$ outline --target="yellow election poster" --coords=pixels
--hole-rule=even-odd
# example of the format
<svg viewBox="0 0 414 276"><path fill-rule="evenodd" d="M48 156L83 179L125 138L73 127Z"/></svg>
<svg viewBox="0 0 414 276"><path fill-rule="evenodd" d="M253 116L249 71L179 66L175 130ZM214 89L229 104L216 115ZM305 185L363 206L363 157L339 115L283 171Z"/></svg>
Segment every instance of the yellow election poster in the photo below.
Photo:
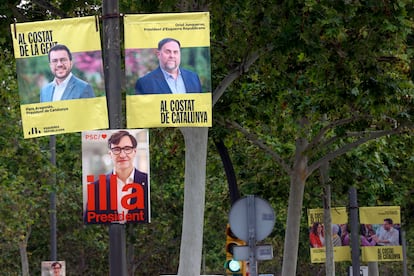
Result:
<svg viewBox="0 0 414 276"><path fill-rule="evenodd" d="M210 52L210 35L209 12L194 12L190 13L143 14L124 15L126 90L127 88L126 104L127 128L174 127L210 127L212 123L211 65Z"/></svg>
<svg viewBox="0 0 414 276"><path fill-rule="evenodd" d="M345 207L331 207L331 214L332 222L330 230L332 234L332 243L334 247L334 259L336 262L343 261L351 261L350 236L347 211ZM326 259L325 244L325 234L328 229L325 229L323 218L324 209L308 209L309 242L311 259L311 263L325 263Z"/></svg>
<svg viewBox="0 0 414 276"><path fill-rule="evenodd" d="M369 262L394 261L402 261L403 259L401 240L401 229L400 206L382 206L380 207L360 207L359 211L361 228L360 229L362 261Z"/></svg>
<svg viewBox="0 0 414 276"><path fill-rule="evenodd" d="M108 128L108 118L104 82L99 23L95 17L78 18L11 24L11 33L13 42L20 99L24 138L29 138L103 128Z"/></svg>

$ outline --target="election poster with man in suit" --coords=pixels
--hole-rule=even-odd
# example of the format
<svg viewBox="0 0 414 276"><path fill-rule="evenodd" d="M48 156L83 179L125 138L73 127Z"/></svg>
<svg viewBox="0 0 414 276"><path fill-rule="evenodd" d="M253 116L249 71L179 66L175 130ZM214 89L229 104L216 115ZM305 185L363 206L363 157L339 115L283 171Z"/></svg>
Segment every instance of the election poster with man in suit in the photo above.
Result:
<svg viewBox="0 0 414 276"><path fill-rule="evenodd" d="M11 24L11 33L13 40L15 58L24 138L30 138L95 129L108 128L108 118L103 71L99 23L96 17L89 17Z"/></svg>
<svg viewBox="0 0 414 276"><path fill-rule="evenodd" d="M124 15L126 87L127 91L126 102L127 128L170 127L210 127L212 122L211 64L210 57L210 35L209 12L149 14Z"/></svg>
<svg viewBox="0 0 414 276"><path fill-rule="evenodd" d="M149 223L151 219L150 206L150 187L149 138L148 129L116 129L112 130L82 131L82 160L83 182L83 218L85 224L138 223Z"/></svg>

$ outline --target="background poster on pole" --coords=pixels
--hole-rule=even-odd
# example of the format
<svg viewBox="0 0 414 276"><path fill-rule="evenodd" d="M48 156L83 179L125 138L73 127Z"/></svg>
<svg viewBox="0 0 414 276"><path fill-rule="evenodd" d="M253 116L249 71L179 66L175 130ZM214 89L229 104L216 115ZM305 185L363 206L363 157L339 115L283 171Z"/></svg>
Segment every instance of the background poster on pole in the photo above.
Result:
<svg viewBox="0 0 414 276"><path fill-rule="evenodd" d="M345 207L331 207L332 229L331 228L332 240L334 252L334 259L336 262L343 261L351 261L350 242L350 237L348 221L348 215ZM309 242L311 259L311 263L325 263L326 259L325 246L325 234L328 229L325 229L323 218L324 209L308 209Z"/></svg>
<svg viewBox="0 0 414 276"><path fill-rule="evenodd" d="M359 211L361 228L360 229L362 261L370 262L393 261L402 261L403 259L401 240L401 229L400 206L382 206L380 207L360 207Z"/></svg>
<svg viewBox="0 0 414 276"><path fill-rule="evenodd" d="M11 24L11 31L16 61L16 69L19 91L24 138L30 138L95 129L108 128L108 120L103 71L100 36L99 29L99 23L95 17L78 18ZM72 57L71 61L67 50L61 48L52 52L50 62L48 56L50 49L58 44L66 46ZM55 75L57 80L62 80L71 72L72 76L56 86L54 85Z"/></svg>
<svg viewBox="0 0 414 276"><path fill-rule="evenodd" d="M148 129L118 129L116 130L99 130L82 132L82 156L83 186L83 218L85 224L135 223L150 223L150 195L149 138Z"/></svg>
<svg viewBox="0 0 414 276"><path fill-rule="evenodd" d="M66 266L65 261L42 261L41 266L41 276L65 276L66 274Z"/></svg>
<svg viewBox="0 0 414 276"><path fill-rule="evenodd" d="M150 14L124 15L126 90L127 88L126 104L127 128L169 127L210 127L212 123L211 65L210 54L210 36L209 15L208 11L188 13ZM159 42L167 38L177 40L169 45L177 45L178 41L181 47L167 48L167 43L158 51ZM177 78L165 73L179 64L181 76ZM164 71L159 68L170 68Z"/></svg>

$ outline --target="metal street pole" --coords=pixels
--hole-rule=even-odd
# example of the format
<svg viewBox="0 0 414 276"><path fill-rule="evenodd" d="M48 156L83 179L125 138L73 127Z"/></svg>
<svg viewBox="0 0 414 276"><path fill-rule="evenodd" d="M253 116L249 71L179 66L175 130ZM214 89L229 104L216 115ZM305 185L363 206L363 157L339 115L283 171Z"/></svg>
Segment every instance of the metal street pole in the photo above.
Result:
<svg viewBox="0 0 414 276"><path fill-rule="evenodd" d="M105 84L107 101L109 118L109 125L110 129L117 129L122 128L122 109L121 84L120 27L119 19L120 17L118 0L103 0L103 39ZM125 224L112 223L109 227L109 251L110 276L127 276L126 257L126 235Z"/></svg>
<svg viewBox="0 0 414 276"><path fill-rule="evenodd" d="M359 261L360 253L360 248L359 227L358 210L357 195L356 188L351 186L349 194L350 221L351 235L351 249L352 269L353 275L359 275L360 271L360 259Z"/></svg>
<svg viewBox="0 0 414 276"><path fill-rule="evenodd" d="M49 140L50 156L50 160L53 170L52 176L50 180L52 189L50 195L50 261L57 261L57 221L56 198L56 174L53 169L56 167L56 136L52 135Z"/></svg>
<svg viewBox="0 0 414 276"><path fill-rule="evenodd" d="M248 229L248 233L249 259L249 275L253 276L257 276L258 272L256 254L256 218L255 199L254 195L248 195L247 210Z"/></svg>

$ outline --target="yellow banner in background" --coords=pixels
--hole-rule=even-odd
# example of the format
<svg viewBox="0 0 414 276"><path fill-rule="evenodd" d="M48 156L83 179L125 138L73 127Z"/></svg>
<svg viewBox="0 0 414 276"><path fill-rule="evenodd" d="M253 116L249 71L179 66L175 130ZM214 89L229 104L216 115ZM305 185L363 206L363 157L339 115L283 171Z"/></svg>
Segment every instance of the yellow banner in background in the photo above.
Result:
<svg viewBox="0 0 414 276"><path fill-rule="evenodd" d="M350 261L351 259L351 251L350 246L338 246L333 248L334 254L334 261L337 262L346 261ZM314 263L325 263L326 259L326 256L325 247L321 248L311 248L311 262Z"/></svg>
<svg viewBox="0 0 414 276"><path fill-rule="evenodd" d="M99 24L95 17L81 17L70 19L62 19L25 23L11 24L11 31L13 42L15 58L24 58L45 55L47 55L51 47L57 44L63 44L68 45L72 52L95 51L101 49L100 43Z"/></svg>
<svg viewBox="0 0 414 276"><path fill-rule="evenodd" d="M139 95L133 96L127 95L126 102L126 109L130 111L127 113L127 128L169 127L186 127L190 126L205 127L209 127L212 125L211 102L211 93L198 93L196 94L181 94L175 95L171 94L151 95Z"/></svg>
<svg viewBox="0 0 414 276"><path fill-rule="evenodd" d="M359 231L361 256L361 260L365 262L376 262L403 261L403 255L401 241L401 227L400 206L380 206L378 207L359 207L360 226ZM347 226L348 215L345 207L336 207L331 209L333 242L334 248L334 261L350 261L351 255L349 244L350 240L350 234ZM329 230L324 227L323 215L324 209L308 209L308 218L311 263L324 263L326 259L324 233ZM337 242L335 246L335 238L336 232L341 239L336 238ZM346 233L347 237L343 234Z"/></svg>
<svg viewBox="0 0 414 276"><path fill-rule="evenodd" d="M351 253L349 244L350 238L350 234L348 231L348 216L346 207L332 207L330 212L332 221L332 234L334 250L334 259L336 262L343 261L347 261L351 260ZM322 224L322 236L329 230L325 228L324 221L324 209L320 208L315 209L308 209L307 213L308 213L309 238L310 244L310 255L312 263L324 263L326 260L325 239L321 238L319 246L321 247L316 247L313 245L315 237L312 236L313 227L318 224Z"/></svg>
<svg viewBox="0 0 414 276"><path fill-rule="evenodd" d="M401 217L400 214L400 206L380 206L376 207L360 207L359 209L360 223L363 224L383 224L385 218L389 218L392 219L395 224L400 224Z"/></svg>
<svg viewBox="0 0 414 276"><path fill-rule="evenodd" d="M21 112L23 123L24 121L23 128L24 138L29 138L73 132L79 132L86 129L93 129L108 128L108 120L106 98L104 97L97 97L78 100L70 100L33 104L28 104L21 107Z"/></svg>
<svg viewBox="0 0 414 276"><path fill-rule="evenodd" d="M400 243L401 241L401 219L400 206L379 206L377 207L360 207L359 210L361 229L367 229L362 235L371 240L371 244L365 246L361 246L362 261L371 262L403 261L402 247Z"/></svg>
<svg viewBox="0 0 414 276"><path fill-rule="evenodd" d="M363 246L365 247L361 247L361 251L362 261L369 262L383 262L398 261L402 261L403 257L402 246Z"/></svg>
<svg viewBox="0 0 414 276"><path fill-rule="evenodd" d="M331 215L332 223L338 224L342 224L347 223L348 219L348 216L347 212L346 207L332 207L331 210ZM323 223L324 209L320 208L315 208L317 209L309 209L307 210L308 214L308 225L310 226L315 222L319 222Z"/></svg>

